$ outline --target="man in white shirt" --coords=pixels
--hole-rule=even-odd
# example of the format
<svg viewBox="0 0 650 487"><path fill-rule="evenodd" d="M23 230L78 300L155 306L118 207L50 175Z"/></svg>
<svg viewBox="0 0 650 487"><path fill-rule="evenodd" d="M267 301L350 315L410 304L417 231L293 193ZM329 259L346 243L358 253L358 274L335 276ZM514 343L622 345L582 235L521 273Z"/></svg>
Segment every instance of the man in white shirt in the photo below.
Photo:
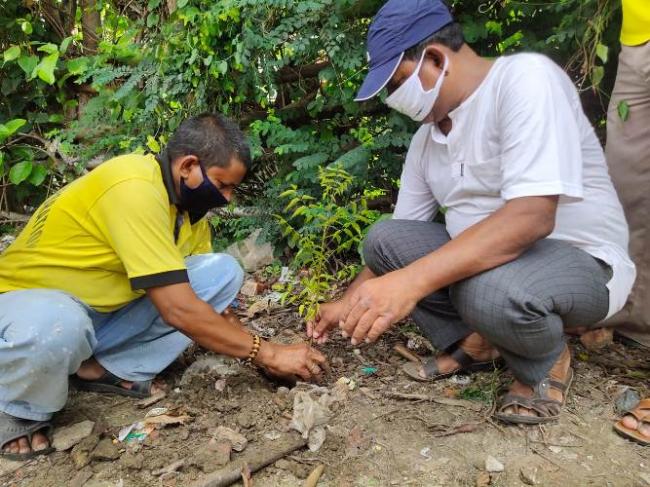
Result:
<svg viewBox="0 0 650 487"><path fill-rule="evenodd" d="M497 408L497 417L507 422L533 424L557 419L573 377L570 352L564 339L564 328L595 325L623 307L635 277L635 269L627 254L629 228L608 174L604 155L569 77L547 57L534 54L520 54L491 60L479 57L463 40L462 31L441 0L390 0L381 8L370 28L368 43L370 70L356 100L363 101L388 88L387 104L423 124L412 140L402 173L401 186L393 220L381 222L370 231L363 248L367 266L340 301L324 304L315 322L308 324L308 334L322 343L336 324L354 343L373 342L392 325L409 315L437 348L446 352L418 367L407 366L404 371L417 380L437 380L461 371L470 371L492 366L500 356L516 378ZM445 226L431 221L440 209L445 214Z"/></svg>

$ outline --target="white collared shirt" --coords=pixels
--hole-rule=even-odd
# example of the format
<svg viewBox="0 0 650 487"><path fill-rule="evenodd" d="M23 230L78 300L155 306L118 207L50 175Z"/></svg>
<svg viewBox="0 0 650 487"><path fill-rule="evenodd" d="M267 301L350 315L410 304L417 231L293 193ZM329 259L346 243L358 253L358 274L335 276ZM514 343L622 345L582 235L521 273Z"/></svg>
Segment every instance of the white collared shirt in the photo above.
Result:
<svg viewBox="0 0 650 487"><path fill-rule="evenodd" d="M469 227L489 216L511 199L529 196L560 195L555 229L549 237L567 242L608 263L613 268L613 278L608 284L610 295L609 317L623 307L636 277L635 267L628 255L628 228L622 208L608 173L603 151L591 125L583 111L577 90L564 71L544 55L524 53L503 57L496 60L485 79L472 95L450 114L452 129L446 137L435 124L424 124L414 135L404 165L394 218L430 221L440 206L444 207L448 233L453 239Z"/></svg>

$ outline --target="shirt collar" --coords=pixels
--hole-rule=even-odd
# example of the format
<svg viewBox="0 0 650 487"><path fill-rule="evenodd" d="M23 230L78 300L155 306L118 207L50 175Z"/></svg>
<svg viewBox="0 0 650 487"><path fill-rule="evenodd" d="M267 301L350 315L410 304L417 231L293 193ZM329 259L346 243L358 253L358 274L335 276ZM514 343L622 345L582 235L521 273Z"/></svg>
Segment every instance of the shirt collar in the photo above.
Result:
<svg viewBox="0 0 650 487"><path fill-rule="evenodd" d="M167 151L163 149L163 151L155 157L160 166L163 180L165 187L167 191L170 203L171 203L177 207L179 207L180 201L176 193L171 169L171 162L168 155Z"/></svg>

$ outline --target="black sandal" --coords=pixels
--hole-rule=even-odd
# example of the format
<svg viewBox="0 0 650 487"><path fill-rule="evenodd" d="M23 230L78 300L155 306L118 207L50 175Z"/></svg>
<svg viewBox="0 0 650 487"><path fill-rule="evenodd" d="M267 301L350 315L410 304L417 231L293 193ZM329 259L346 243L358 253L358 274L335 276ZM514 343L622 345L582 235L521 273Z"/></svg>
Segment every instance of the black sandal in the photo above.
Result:
<svg viewBox="0 0 650 487"><path fill-rule="evenodd" d="M459 374L486 371L490 371L502 368L504 364L503 360L499 358L492 360L480 362L476 361L458 346L448 353L459 364L459 368L447 373L440 373L437 363L437 357L432 357L426 360L421 364L410 362L406 364L402 367L403 372L411 378L417 381L424 382L432 382L444 379ZM420 370L424 371L426 377L423 378L420 374Z"/></svg>
<svg viewBox="0 0 650 487"><path fill-rule="evenodd" d="M82 379L75 375L72 378L72 382L78 390L102 393L112 393L124 396L142 399L150 397L152 388L153 380L143 381L127 381L114 375L110 371L106 371L98 380L88 380ZM120 385L124 382L132 382L131 388L127 389Z"/></svg>
<svg viewBox="0 0 650 487"><path fill-rule="evenodd" d="M566 403L568 393L574 377L573 369L569 368L567 379L563 382L556 381L547 377L533 387L533 397L525 397L518 394L508 393L501 398L501 403L495 415L495 417L504 422L512 424L522 424L531 425L547 423L558 419L562 409ZM514 407L518 413L520 407L537 412L537 416L526 416L515 413L505 413L505 408ZM563 400L559 401L552 399L548 396L548 391L552 388L562 391L563 396Z"/></svg>
<svg viewBox="0 0 650 487"><path fill-rule="evenodd" d="M52 424L48 421L37 421L18 418L0 411L0 458L22 461L41 455L45 455L55 451L51 444ZM44 431L50 442L50 447L38 451L34 450L28 453L10 453L4 451L4 447L10 442L26 436L31 446L33 434Z"/></svg>

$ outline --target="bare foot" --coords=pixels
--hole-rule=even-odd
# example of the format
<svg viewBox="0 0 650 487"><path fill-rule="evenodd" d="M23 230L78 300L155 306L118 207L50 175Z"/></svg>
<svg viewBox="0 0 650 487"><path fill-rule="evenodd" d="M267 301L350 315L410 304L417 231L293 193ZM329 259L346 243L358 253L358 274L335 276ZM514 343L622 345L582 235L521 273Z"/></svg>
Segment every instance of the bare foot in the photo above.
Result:
<svg viewBox="0 0 650 487"><path fill-rule="evenodd" d="M83 362L76 374L79 378L90 381L97 380L102 377L106 370L98 363L94 357L93 357ZM151 387L151 395L155 394L164 390L163 384L158 381L153 383ZM129 381L123 381L120 385L125 389L129 390L133 385L133 383Z"/></svg>
<svg viewBox="0 0 650 487"><path fill-rule="evenodd" d="M560 357L556 362L549 373L549 377L553 380L564 383L568 376L571 360L571 355L568 346L566 346ZM533 396L534 392L532 387L515 380L509 388L509 392L518 395L529 398ZM538 416L536 411L519 406L511 406L504 409L503 413L508 414L514 414L522 416ZM548 392L548 396L552 399L561 402L563 401L563 393L558 389L551 387Z"/></svg>
<svg viewBox="0 0 650 487"><path fill-rule="evenodd" d="M631 430L635 430L639 432L643 436L645 440L650 441L650 413L643 417L643 423L636 419L636 417L631 414L627 414L622 417L621 422L623 426Z"/></svg>
<svg viewBox="0 0 650 487"><path fill-rule="evenodd" d="M480 362L493 360L499 357L498 352L491 346L487 340L477 333L472 333L463 340L460 344L460 348L473 359ZM436 357L438 369L441 374L446 374L460 369L461 365L448 354L444 353ZM423 379L428 378L423 369L420 369L419 374Z"/></svg>

